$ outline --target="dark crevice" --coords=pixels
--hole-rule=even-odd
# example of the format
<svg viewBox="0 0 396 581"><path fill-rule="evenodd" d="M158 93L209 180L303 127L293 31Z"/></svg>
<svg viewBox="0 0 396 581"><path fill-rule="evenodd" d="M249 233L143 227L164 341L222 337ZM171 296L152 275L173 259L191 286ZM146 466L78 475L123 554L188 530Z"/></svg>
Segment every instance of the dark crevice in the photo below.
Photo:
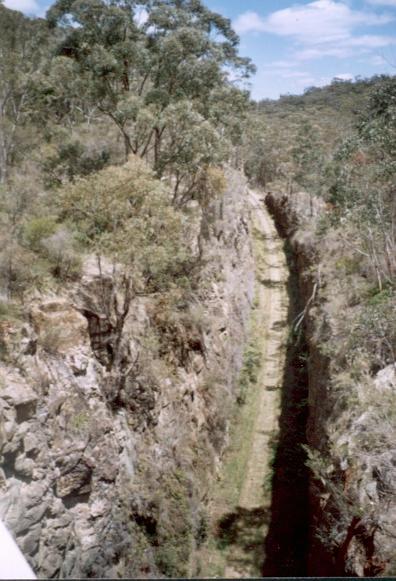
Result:
<svg viewBox="0 0 396 581"><path fill-rule="evenodd" d="M32 477L18 470L15 465L17 459L22 453L21 448L19 448L15 451L6 453L3 456L4 460L1 466L4 472L5 478L8 479L12 477L16 478L22 482L28 484L32 481Z"/></svg>
<svg viewBox="0 0 396 581"><path fill-rule="evenodd" d="M275 576L282 577L307 575L307 560L309 540L309 471L305 464L306 458L303 446L306 442L306 428L308 417L308 348L302 324L297 331L293 330L295 319L302 311L304 307L299 291L298 274L293 253L286 241L285 248L290 273L288 285L289 305L288 321L290 329L282 387L281 404L280 428L273 466L271 515L269 530L265 543L265 560L262 571L263 576Z"/></svg>
<svg viewBox="0 0 396 581"><path fill-rule="evenodd" d="M19 424L29 420L35 413L36 409L37 402L35 400L31 402L24 403L15 406L16 412L16 422Z"/></svg>
<svg viewBox="0 0 396 581"><path fill-rule="evenodd" d="M74 508L75 506L82 503L87 504L89 501L90 497L90 493L88 492L86 493L73 493L62 498L61 499L63 503L65 508L68 509Z"/></svg>
<svg viewBox="0 0 396 581"><path fill-rule="evenodd" d="M87 309L82 309L81 312L88 322L88 329L92 350L97 360L110 371L114 361L113 333L114 329L108 318L104 315L97 314Z"/></svg>
<svg viewBox="0 0 396 581"><path fill-rule="evenodd" d="M4 459L1 467L2 467L6 479L7 479L15 475L15 462L17 457L20 452L18 449L17 451L13 452L4 453L3 457Z"/></svg>

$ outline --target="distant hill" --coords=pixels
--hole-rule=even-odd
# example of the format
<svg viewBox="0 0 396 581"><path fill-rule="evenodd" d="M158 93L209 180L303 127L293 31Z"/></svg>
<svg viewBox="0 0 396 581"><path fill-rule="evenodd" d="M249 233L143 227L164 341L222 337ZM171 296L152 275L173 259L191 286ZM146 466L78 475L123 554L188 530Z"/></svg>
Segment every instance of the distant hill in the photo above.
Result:
<svg viewBox="0 0 396 581"><path fill-rule="evenodd" d="M303 142L307 145L307 131L312 145L321 159L321 165L329 161L340 144L354 133L356 126L366 111L371 96L381 84L390 77L384 75L377 75L367 79L357 79L348 81L335 78L329 86L308 88L302 95L283 95L277 100L266 99L251 102L250 124L245 137L245 169L249 177L264 186L274 182L289 183L294 180L297 172L295 157Z"/></svg>

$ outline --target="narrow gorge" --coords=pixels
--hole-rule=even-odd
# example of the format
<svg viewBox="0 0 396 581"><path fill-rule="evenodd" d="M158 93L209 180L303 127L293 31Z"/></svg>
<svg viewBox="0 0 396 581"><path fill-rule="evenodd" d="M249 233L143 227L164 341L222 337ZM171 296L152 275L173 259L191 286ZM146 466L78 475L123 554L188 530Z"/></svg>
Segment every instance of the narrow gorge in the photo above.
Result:
<svg viewBox="0 0 396 581"><path fill-rule="evenodd" d="M286 352L288 300L286 289L288 274L283 246L265 206L263 196L257 192L248 191L252 217L252 230L256 278L255 301L250 323L250 335L245 353L245 366L249 366L251 376L245 387L246 391L234 412L229 445L224 456L222 467L208 506L210 526L209 539L196 557L196 575L207 577L218 576L233 578L260 576L265 558L263 547L271 515L271 491L274 455L279 434L278 422L281 406L282 378ZM244 382L244 367L239 381Z"/></svg>
<svg viewBox="0 0 396 581"><path fill-rule="evenodd" d="M136 299L123 324L119 346L126 359L119 371L112 363L118 313L114 298L122 305L124 292L108 263L87 259L81 284L70 286L62 296L39 297L31 302L28 322L2 325L3 368L6 387L1 399L4 423L3 438L3 490L0 500L1 514L36 573L50 577L106 575L133 571L135 575L183 573L193 576L245 577L306 572L308 512L307 507L308 482L301 446L304 442L307 398L303 341L290 334L300 309L293 265L266 207L265 194L250 190L241 174L228 169L226 193L207 208L200 251L207 260L205 279L211 284L201 290L198 328L191 327L190 319L179 319L181 358L178 363L178 378L167 376L166 358L159 353L153 369L151 342L147 350L138 347L155 334L175 340L161 318L157 323L154 299ZM216 272L218 251L223 260L222 275ZM61 330L54 331L55 319Z"/></svg>
<svg viewBox="0 0 396 581"><path fill-rule="evenodd" d="M390 28L379 38L390 44L393 0L368 0L357 9L358 0L286 1L281 9L264 2L243 14L235 1L217 0L50 0L0 0L0 531L37 578L233 578L330 576L375 577L396 575L396 76L385 73L366 78L342 74L325 86L307 88L303 94L254 99L265 87L251 85L257 68L241 49L239 35L294 38L294 50L316 17L326 29L334 25L332 14L350 15L351 28L373 22ZM283 82L303 83L311 77L281 58L263 65L270 92ZM369 27L358 42L344 47L352 52L360 50L371 35ZM40 17L9 8L16 3L40 9ZM0 579L9 561L7 549L0 543ZM326 54L327 42L313 51L317 60ZM262 65L268 56L253 49Z"/></svg>
<svg viewBox="0 0 396 581"><path fill-rule="evenodd" d="M338 240L320 240L317 227L330 211L320 200L311 201L306 193L285 194L280 192L250 196L253 212L256 277L256 298L250 332L260 354L257 375L237 416L222 470L209 505L211 524L209 540L199 554L198 574L205 576L250 577L349 575L355 576L382 575L394 566L393 536L391 523L394 504L391 498L393 468L389 464L389 452L371 449L362 435L371 429L373 418L392 416L392 409L385 411L385 404L395 386L395 366L391 364L377 372L372 383L366 378L363 393L357 377L350 386L359 393L345 408L345 395L338 387L339 365L329 359L325 345L334 344L342 315L337 306L340 300L349 300L346 291L340 297L334 289L330 256L344 251ZM380 424L371 438L385 438ZM366 409L367 401L375 396L377 401ZM345 428L346 418L349 425L348 437Z"/></svg>
<svg viewBox="0 0 396 581"><path fill-rule="evenodd" d="M323 216L324 206L315 203L313 215L305 195L266 194L251 190L240 173L228 169L226 193L208 208L197 230L204 231L200 251L206 259L205 281L212 281L200 290L200 310L187 318L181 305L177 335L157 316L153 299L137 298L124 323L119 346L126 359L119 371L109 363L114 347L118 310L110 301L122 302L123 290L109 265L88 258L81 284L70 286L62 296L37 297L30 303L29 320L1 324L3 390L0 398L3 420L1 514L37 575L49 577L125 575L175 575L230 578L357 573L380 562L376 550L368 556L365 539L357 525L354 537L346 513L342 555L321 541L317 533L334 511L346 510L335 505L329 513L323 511L322 497L337 503L336 491L325 497L317 487L318 469L312 460L315 448L329 436L326 417L331 415L331 398L325 393L330 381L328 365L316 348L317 324L322 325L318 308L324 284L310 223ZM181 341L176 375L171 375L166 351L152 362L153 332L159 339L165 331L167 340ZM333 429L344 420L334 408ZM219 276L216 262L219 250L224 262ZM381 382L393 381L390 373ZM54 320L62 331L54 331Z"/></svg>

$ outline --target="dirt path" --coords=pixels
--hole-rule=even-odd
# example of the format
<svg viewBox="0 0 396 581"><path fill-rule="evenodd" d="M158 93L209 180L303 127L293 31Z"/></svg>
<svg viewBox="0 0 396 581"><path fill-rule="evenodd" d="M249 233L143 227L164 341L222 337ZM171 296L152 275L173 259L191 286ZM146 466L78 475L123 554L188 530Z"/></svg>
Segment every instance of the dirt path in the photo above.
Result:
<svg viewBox="0 0 396 581"><path fill-rule="evenodd" d="M256 222L255 226L261 234L264 248L260 249L258 281L259 305L259 315L265 337L262 354L262 364L257 387L261 393L258 412L255 423L250 456L244 481L239 500L239 506L248 509L253 509L263 505L263 483L268 472L271 453L270 438L277 427L279 411L279 397L284 365L284 354L285 333L287 318L287 302L286 287L287 271L285 255L274 225L258 195L252 192L251 197L255 213Z"/></svg>
<svg viewBox="0 0 396 581"><path fill-rule="evenodd" d="M278 236L274 225L259 194L251 191L249 195L252 204L257 288L256 293L256 306L252 331L253 337L260 354L260 364L257 381L247 395L246 402L237 417L229 449L225 456L222 475L209 506L211 535L198 556L198 576L224 576L228 578L253 577L261 576L261 569L264 558L264 543L270 518L272 462L274 454L280 408L280 391L284 366L287 334L287 320L288 300L286 286L288 272L282 243Z"/></svg>

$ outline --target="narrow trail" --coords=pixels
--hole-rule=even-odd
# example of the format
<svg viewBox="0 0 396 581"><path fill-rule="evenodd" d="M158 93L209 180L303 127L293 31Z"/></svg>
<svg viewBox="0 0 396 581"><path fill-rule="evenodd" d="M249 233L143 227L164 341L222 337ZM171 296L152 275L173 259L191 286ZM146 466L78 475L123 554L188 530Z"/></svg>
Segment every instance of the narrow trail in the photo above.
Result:
<svg viewBox="0 0 396 581"><path fill-rule="evenodd" d="M281 390L285 361L287 333L288 300L287 289L288 270L282 242L258 192L250 191L249 196L252 208L256 273L256 306L252 332L260 353L260 363L257 381L251 388L241 409L236 418L229 448L225 455L222 474L209 505L210 530L208 543L198 552L196 576L223 576L227 578L260 577L265 556L265 542L270 520L272 465L274 458L280 412Z"/></svg>
<svg viewBox="0 0 396 581"><path fill-rule="evenodd" d="M278 236L273 222L258 195L251 191L251 198L256 221L255 226L260 233L262 238L261 261L260 256L256 258L258 268L259 319L265 339L263 343L262 362L257 387L260 391L259 406L256 418L250 455L245 478L239 500L239 506L248 509L253 509L262 506L263 496L262 488L269 468L270 454L270 438L277 426L279 413L280 393L282 381L285 357L285 334L287 319L287 296L286 291L287 269L285 256L282 249L283 245Z"/></svg>

